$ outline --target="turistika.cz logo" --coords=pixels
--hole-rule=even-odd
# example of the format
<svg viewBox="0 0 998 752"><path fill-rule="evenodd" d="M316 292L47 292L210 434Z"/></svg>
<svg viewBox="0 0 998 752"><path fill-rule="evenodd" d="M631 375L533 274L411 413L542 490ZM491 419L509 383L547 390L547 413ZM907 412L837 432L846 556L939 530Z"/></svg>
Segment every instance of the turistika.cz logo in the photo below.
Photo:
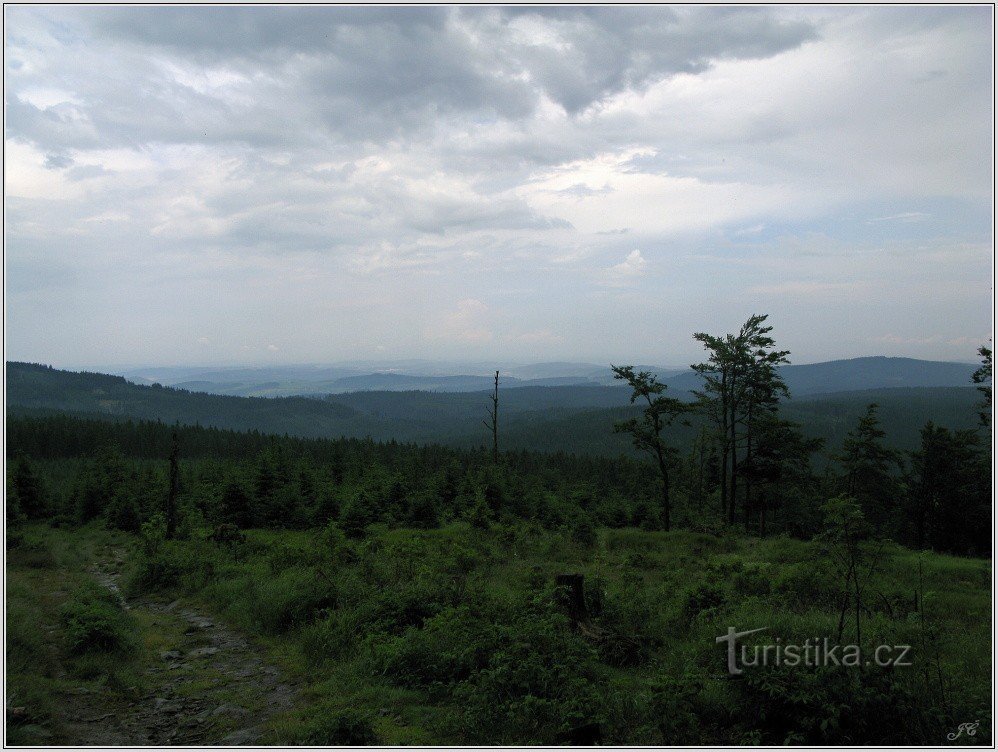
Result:
<svg viewBox="0 0 998 752"><path fill-rule="evenodd" d="M727 643L727 664L729 675L741 675L744 668L766 666L803 666L807 667L828 666L856 667L870 665L882 667L911 665L910 657L911 645L878 645L873 650L873 658L864 658L861 646L854 644L838 644L827 638L809 638L802 643L784 643L778 636L773 643L751 645L737 642L741 638L764 631L766 627L739 632L733 627L729 627L726 635L718 636L715 643Z"/></svg>

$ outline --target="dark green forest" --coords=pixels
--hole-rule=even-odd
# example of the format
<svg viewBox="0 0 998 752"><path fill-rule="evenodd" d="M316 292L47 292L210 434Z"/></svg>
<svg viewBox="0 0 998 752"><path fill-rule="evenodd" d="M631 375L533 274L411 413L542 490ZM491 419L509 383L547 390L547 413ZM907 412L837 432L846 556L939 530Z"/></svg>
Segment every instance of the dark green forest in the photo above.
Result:
<svg viewBox="0 0 998 752"><path fill-rule="evenodd" d="M7 542L17 598L9 603L16 669L11 691L38 711L18 726L23 739L60 739L58 671L34 668L30 620L46 616L28 601L32 579L76 565L69 553L98 538L127 548L127 595L198 602L261 640L307 688L304 701L270 726L267 741L306 744L371 743L938 743L960 721L989 718L991 525L990 350L966 389L879 390L792 400L778 368L790 355L778 349L764 316L752 316L737 333L695 336L705 346L698 390L674 396L654 374L621 364L612 370L621 387L596 387L610 405L553 405L531 387L496 393L502 407L518 398L495 436L455 427L474 405L482 418L488 395L363 395L354 404L306 398L246 399L130 385L124 379L8 363ZM724 676L724 654L713 640L730 626L767 628L785 639L822 634L839 643L917 645L911 668L761 667L736 681ZM64 623L85 631L60 660L124 702L145 654L114 607L85 601L82 620ZM416 437L442 398L436 443L377 439L371 418ZM81 667L80 651L115 657Z"/></svg>
<svg viewBox="0 0 998 752"><path fill-rule="evenodd" d="M109 420L140 419L312 438L365 438L441 444L463 448L479 448L488 439L480 424L488 393L360 392L320 398L250 398L213 395L165 387L139 386L119 377L93 373L74 373L31 364L7 363L8 415L31 415L69 412ZM639 409L629 404L629 391L622 386L525 387L502 389L502 446L511 449L609 456L636 454L629 440L609 430L613 423L635 415ZM955 430L977 427L976 407L980 397L967 378L967 387L897 387L815 394L784 400L778 409L811 437L824 439L827 446L837 447L870 402L877 402L888 445L905 451L918 447L921 428L930 420ZM688 445L696 436L703 418L693 413L682 422L665 427L664 437L674 446ZM689 389L673 391L684 402L694 399ZM835 385L855 382L836 372Z"/></svg>

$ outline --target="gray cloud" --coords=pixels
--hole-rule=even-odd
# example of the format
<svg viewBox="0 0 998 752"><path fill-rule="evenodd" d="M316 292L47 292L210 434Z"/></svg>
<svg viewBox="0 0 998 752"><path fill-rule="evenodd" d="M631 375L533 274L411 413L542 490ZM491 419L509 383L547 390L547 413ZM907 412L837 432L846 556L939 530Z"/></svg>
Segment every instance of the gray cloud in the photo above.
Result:
<svg viewBox="0 0 998 752"><path fill-rule="evenodd" d="M63 71L84 102L38 108L14 95L7 110L11 132L19 137L78 147L156 142L243 142L260 146L343 133L355 138L403 138L454 113L479 122L484 118L519 119L530 115L544 96L574 115L609 95L672 73L702 71L715 59L762 57L795 47L815 35L810 23L784 21L761 9L675 11L665 8L612 12L606 9L520 10L423 8L395 9L223 7L204 8L136 7L64 12L71 21L43 23L46 35L65 41L58 51L76 54L86 33L107 45L95 60L97 67ZM252 117L240 103L194 90L152 63L157 59L210 73L243 77L233 88L252 100ZM132 67L131 76L121 76L122 64Z"/></svg>
<svg viewBox="0 0 998 752"><path fill-rule="evenodd" d="M520 354L595 356L594 341L652 359L689 339L660 333L657 321L671 320L677 331L707 328L705 307L724 312L761 301L780 306L805 289L836 298L826 317L871 330L896 319L891 341L913 341L941 310L964 317L967 330L985 331L983 294L945 297L981 266L981 253L946 254L945 248L982 248L990 241L992 48L987 9L900 8L514 7L505 8L13 7L6 9L7 227L11 353L44 360L43 348L86 356L90 331L111 340L121 319L131 322L121 345L100 357L179 361L192 356L174 332L215 327L209 341L234 343L215 358L240 358L245 340L278 345L282 357L313 359L380 347L426 355L497 354L505 342ZM454 341L425 333L467 299L487 307L494 340ZM842 297L879 286L908 303L904 316ZM817 261L857 252L869 263L855 279ZM898 256L935 248L905 277L891 276ZM788 245L787 237L829 237L832 242ZM925 300L925 280L938 281L939 300ZM540 338L502 338L508 332L551 332ZM926 215L932 222L869 220ZM45 306L44 295L62 289L60 304ZM774 259L762 272L750 263L761 258ZM828 354L847 354L844 339Z"/></svg>

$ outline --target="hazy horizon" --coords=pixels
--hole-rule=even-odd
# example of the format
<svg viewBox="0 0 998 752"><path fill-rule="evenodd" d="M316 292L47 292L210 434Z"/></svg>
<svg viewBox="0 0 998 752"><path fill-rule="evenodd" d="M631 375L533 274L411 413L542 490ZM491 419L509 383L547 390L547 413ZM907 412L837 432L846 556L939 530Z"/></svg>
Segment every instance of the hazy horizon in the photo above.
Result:
<svg viewBox="0 0 998 752"><path fill-rule="evenodd" d="M116 369L165 364L219 367L401 358L503 362L573 361L687 364L702 358L692 332L729 333L753 313L769 313L775 339L796 364L875 355L967 362L991 336L993 248L993 9L989 7L171 7L53 7L5 6L6 357L63 366Z"/></svg>
<svg viewBox="0 0 998 752"><path fill-rule="evenodd" d="M120 374L142 370L168 369L217 371L247 369L289 369L356 368L370 373L393 371L406 374L407 365L436 366L446 375L479 375L491 373L497 366L500 371L545 365L592 366L609 370L611 365L651 366L669 370L685 369L701 359L691 359L689 363L650 358L603 360L592 358L573 358L546 360L511 360L494 364L479 360L416 358L351 359L304 362L146 363L103 364L99 363L62 363L50 360L28 361L8 356L7 362L34 362L61 370L84 370L97 373ZM790 358L790 365L811 365L835 361L850 360L872 357L899 358L935 362L948 362L972 365L980 362L974 359L942 359L905 355L872 354L803 361Z"/></svg>

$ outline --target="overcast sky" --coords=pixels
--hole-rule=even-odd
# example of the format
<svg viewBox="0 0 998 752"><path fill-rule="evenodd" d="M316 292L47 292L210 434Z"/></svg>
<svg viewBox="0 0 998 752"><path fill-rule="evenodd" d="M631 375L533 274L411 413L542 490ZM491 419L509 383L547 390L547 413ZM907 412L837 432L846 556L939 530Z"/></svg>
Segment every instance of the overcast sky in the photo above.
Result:
<svg viewBox="0 0 998 752"><path fill-rule="evenodd" d="M881 353L968 361L991 335L993 154L992 8L349 8L5 7L7 358L74 366L312 362L403 357L521 361L566 359L683 364L698 357L693 331L724 333L755 312L770 313L778 344L792 350L794 363Z"/></svg>

